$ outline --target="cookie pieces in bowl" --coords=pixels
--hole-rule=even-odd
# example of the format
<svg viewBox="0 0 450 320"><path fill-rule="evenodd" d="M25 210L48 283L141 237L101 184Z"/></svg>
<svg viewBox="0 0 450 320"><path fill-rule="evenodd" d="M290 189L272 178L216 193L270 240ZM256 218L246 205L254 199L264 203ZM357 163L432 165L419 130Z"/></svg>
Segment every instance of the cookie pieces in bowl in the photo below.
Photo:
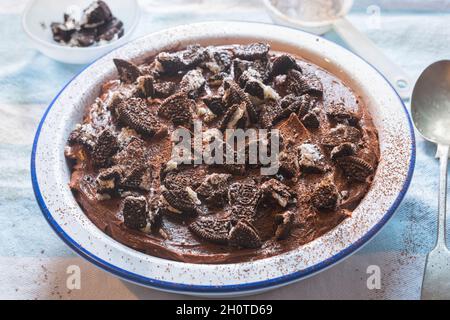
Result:
<svg viewBox="0 0 450 320"><path fill-rule="evenodd" d="M351 213L370 187L378 161L378 142L376 132L365 108L357 96L336 77L317 66L288 53L272 51L269 44L255 43L243 45L211 46L191 45L182 50L162 52L142 63L120 59L113 59L118 78L104 83L101 95L86 112L84 120L71 135L66 153L72 164L71 186L78 201L90 218L121 242L150 254L178 260L204 263L248 261L282 253L314 240L337 225ZM242 145L226 139L237 130L249 134ZM213 145L216 147L212 163L200 156ZM181 146L179 130L189 135L193 140ZM267 163L260 156L264 149L271 155ZM278 169L266 175L263 170L273 166ZM182 162L176 155L188 153Z"/></svg>

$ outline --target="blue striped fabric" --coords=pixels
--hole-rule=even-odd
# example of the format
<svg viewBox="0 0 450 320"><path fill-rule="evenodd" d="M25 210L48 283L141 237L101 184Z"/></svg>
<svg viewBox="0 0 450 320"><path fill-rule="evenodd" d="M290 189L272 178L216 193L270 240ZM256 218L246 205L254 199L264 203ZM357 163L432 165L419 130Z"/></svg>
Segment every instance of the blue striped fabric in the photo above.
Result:
<svg viewBox="0 0 450 320"><path fill-rule="evenodd" d="M21 29L20 16L11 1L6 1L14 9L0 7L0 248L0 258L12 258L35 257L39 258L72 257L73 253L55 236L44 220L35 201L30 182L29 161L32 141L38 122L46 107L58 92L83 66L67 65L50 60L33 49ZM418 138L418 156L415 176L409 192L397 213L379 235L356 255L361 256L376 256L380 263L385 266L384 272L389 273L406 266L414 269L422 267L426 253L433 247L437 209L438 162L434 159L435 147ZM450 40L449 15L430 12L409 13L381 9L381 29L372 29L367 24L368 17L365 13L365 2L359 2L350 19L378 45L391 58L415 78L432 61L450 57ZM141 25L136 33L136 37L171 26L197 21L231 19L270 22L259 1L233 1L225 2L215 1L196 1L200 4L164 7L160 4L168 1L142 1L146 3L159 3L157 8L145 7ZM414 279L406 272L398 275L387 291L376 293L376 297L405 297L405 290L412 290L417 295L420 288L420 277ZM344 271L339 265L328 272L339 274L352 269L352 265L347 263ZM338 299L341 288L327 288ZM325 37L342 44L333 32ZM439 6L448 6L448 1L434 1ZM367 292L367 297L374 297L373 293ZM320 282L320 275L315 278ZM372 4L378 1L368 1ZM416 7L418 2L413 1Z"/></svg>

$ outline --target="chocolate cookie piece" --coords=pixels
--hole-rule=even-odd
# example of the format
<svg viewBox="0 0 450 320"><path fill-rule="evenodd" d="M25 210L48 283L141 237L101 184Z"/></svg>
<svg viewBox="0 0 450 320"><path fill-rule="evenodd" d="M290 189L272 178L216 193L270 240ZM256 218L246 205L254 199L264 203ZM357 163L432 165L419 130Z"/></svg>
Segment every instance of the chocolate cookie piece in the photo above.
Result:
<svg viewBox="0 0 450 320"><path fill-rule="evenodd" d="M195 190L197 193L200 199L204 200L206 203L220 207L224 205L226 201L227 196L228 188L231 178L231 174L220 174L214 173L214 174L207 176L201 185Z"/></svg>
<svg viewBox="0 0 450 320"><path fill-rule="evenodd" d="M340 145L335 147L332 149L330 156L332 160L336 160L341 157L352 156L356 154L357 148L355 144L351 143L344 143Z"/></svg>
<svg viewBox="0 0 450 320"><path fill-rule="evenodd" d="M218 125L219 129L223 131L227 129L234 129L240 127L240 123L245 125L246 117L246 105L245 103L241 103L233 105L229 108L228 108Z"/></svg>
<svg viewBox="0 0 450 320"><path fill-rule="evenodd" d="M287 80L286 78L289 93L292 93L298 96L300 96L307 93L311 95L321 97L323 93L323 88L322 84L317 76L313 74L302 74L300 71L292 69L287 74Z"/></svg>
<svg viewBox="0 0 450 320"><path fill-rule="evenodd" d="M341 157L336 160L337 164L343 171L346 176L350 179L362 182L366 182L367 178L374 173L374 168L367 162L361 158L353 156L344 156L346 157Z"/></svg>
<svg viewBox="0 0 450 320"><path fill-rule="evenodd" d="M354 113L349 110L341 103L335 103L328 107L327 114L328 117L332 120L338 123L341 123L347 125L355 126L358 124L359 120L358 116Z"/></svg>
<svg viewBox="0 0 450 320"><path fill-rule="evenodd" d="M135 82L141 74L140 70L136 65L131 62L121 59L113 59L113 61L116 67L119 74L119 78L123 83L127 83L130 84Z"/></svg>
<svg viewBox="0 0 450 320"><path fill-rule="evenodd" d="M196 192L192 189L195 188L193 177L187 172L175 170L168 173L164 176L162 183L163 183L162 194L165 200L174 210L171 210L179 214L186 213L191 214L199 212L199 207L201 203Z"/></svg>
<svg viewBox="0 0 450 320"><path fill-rule="evenodd" d="M254 44L245 45L241 45L233 49L236 57L241 59L248 60L252 61L262 59L267 59L270 48L271 47L267 44L261 43L252 43Z"/></svg>
<svg viewBox="0 0 450 320"><path fill-rule="evenodd" d="M97 33L95 29L91 30L92 29L81 29L83 30L78 30L72 34L68 44L73 47L88 47L93 45L96 41Z"/></svg>
<svg viewBox="0 0 450 320"><path fill-rule="evenodd" d="M273 100L270 100L261 105L261 110L260 114L259 121L261 128L266 129L271 129L280 119L281 121L280 116L283 112L282 108L278 102Z"/></svg>
<svg viewBox="0 0 450 320"><path fill-rule="evenodd" d="M144 166L135 166L137 167L132 167L125 171L125 173L119 185L123 188L140 190L149 191L151 188L151 173L149 168Z"/></svg>
<svg viewBox="0 0 450 320"><path fill-rule="evenodd" d="M311 111L309 111L301 120L305 127L309 129L315 129L319 128L320 124L320 121L318 116L315 112Z"/></svg>
<svg viewBox="0 0 450 320"><path fill-rule="evenodd" d="M174 82L166 81L168 82L164 82L154 83L153 88L154 86L154 97L156 98L165 99L174 94L177 88L177 84Z"/></svg>
<svg viewBox="0 0 450 320"><path fill-rule="evenodd" d="M121 146L121 150L113 157L114 164L119 165L123 167L134 167L139 166L145 164L148 160L148 154L145 143L142 139L132 136Z"/></svg>
<svg viewBox="0 0 450 320"><path fill-rule="evenodd" d="M148 163L148 153L146 149L145 142L137 138L131 138L129 142L113 157L113 164L119 166L122 171L122 178L119 184L119 187L125 189L135 189L147 191L151 190L151 174L150 167Z"/></svg>
<svg viewBox="0 0 450 320"><path fill-rule="evenodd" d="M162 132L166 130L166 129L156 117L156 116L152 114L145 100L138 98L131 98L121 102L117 107L116 111L119 122L126 126L127 126L146 136L151 137Z"/></svg>
<svg viewBox="0 0 450 320"><path fill-rule="evenodd" d="M111 130L105 128L100 134L97 139L96 143L92 151L91 155L94 166L98 168L102 168L107 166L110 164L112 156L116 153L119 147L118 140L117 142L117 137L113 134Z"/></svg>
<svg viewBox="0 0 450 320"><path fill-rule="evenodd" d="M279 214L275 216L275 223L277 227L276 226L275 238L278 240L284 240L288 238L290 236L292 228L294 224L295 218L295 213L291 211L286 211L285 213Z"/></svg>
<svg viewBox="0 0 450 320"><path fill-rule="evenodd" d="M131 229L135 230L139 230L144 229L147 225L147 214L148 206L147 201L145 197L135 197L131 196L124 199L122 206L122 213L124 220L125 226Z"/></svg>
<svg viewBox="0 0 450 320"><path fill-rule="evenodd" d="M111 195L116 193L119 184L122 179L122 170L119 166L115 166L110 168L101 170L96 180L97 186L97 194L107 194Z"/></svg>
<svg viewBox="0 0 450 320"><path fill-rule="evenodd" d="M66 22L67 23L56 23L56 22L51 24L51 28L53 36L54 41L58 42L59 43L68 43L70 40L73 34L76 32L75 23L70 23L70 24Z"/></svg>
<svg viewBox="0 0 450 320"><path fill-rule="evenodd" d="M158 115L164 118L171 120L175 126L184 126L188 128L191 128L193 124L193 117L192 110L196 107L195 101L187 97L186 93L182 92L169 97L165 100L161 105L158 112Z"/></svg>
<svg viewBox="0 0 450 320"><path fill-rule="evenodd" d="M160 70L163 74L172 75L179 73L181 71L186 71L191 70L195 68L208 59L208 55L207 50L199 45L191 45L186 50L173 53L162 52L157 56L156 60L160 65Z"/></svg>
<svg viewBox="0 0 450 320"><path fill-rule="evenodd" d="M231 206L236 205L248 206L249 207L256 208L261 198L262 194L260 189L253 179L249 180L235 183L230 186L228 192L228 199Z"/></svg>
<svg viewBox="0 0 450 320"><path fill-rule="evenodd" d="M149 98L155 95L154 84L154 80L153 76L145 75L147 76L141 76L137 79L137 83L136 92L137 96L144 99Z"/></svg>
<svg viewBox="0 0 450 320"><path fill-rule="evenodd" d="M362 138L362 134L360 130L354 127L343 125L339 125L335 128L331 129L329 133L323 137L322 142L323 146L331 147L333 148L340 145L344 143L350 143L359 144Z"/></svg>
<svg viewBox="0 0 450 320"><path fill-rule="evenodd" d="M286 74L289 70L294 69L301 71L300 67L299 67L295 58L290 55L286 54L284 54L279 56L275 59L271 65L270 72L271 77L274 78L279 75Z"/></svg>
<svg viewBox="0 0 450 320"><path fill-rule="evenodd" d="M245 89L246 86L249 81L258 81L262 82L262 77L260 73L251 67L249 67L249 68L243 71L237 82L241 88Z"/></svg>
<svg viewBox="0 0 450 320"><path fill-rule="evenodd" d="M325 210L335 210L339 205L341 200L340 195L335 185L331 182L327 180L324 180L316 187L311 196L311 205L316 209L320 211Z"/></svg>
<svg viewBox="0 0 450 320"><path fill-rule="evenodd" d="M184 75L180 83L180 87L182 91L186 93L189 97L194 99L197 98L204 89L205 88L206 80L203 75L201 71L201 70L196 69L188 72Z"/></svg>
<svg viewBox="0 0 450 320"><path fill-rule="evenodd" d="M112 41L117 35L117 38L121 38L124 34L125 31L124 28L123 22L117 19L118 18L113 18L112 20L104 24L99 26L97 30L97 37L96 41L107 41L105 42Z"/></svg>
<svg viewBox="0 0 450 320"><path fill-rule="evenodd" d="M213 56L214 60L219 67L219 72L229 72L232 64L232 56L230 52L226 50L216 50L213 52Z"/></svg>
<svg viewBox="0 0 450 320"><path fill-rule="evenodd" d="M291 105L295 102L296 102L301 98L294 94L290 94L285 96L280 100L280 106L284 109L288 108Z"/></svg>
<svg viewBox="0 0 450 320"><path fill-rule="evenodd" d="M203 101L206 105L215 115L220 116L224 114L226 110L224 104L222 100L223 97L220 95L208 95L202 99Z"/></svg>
<svg viewBox="0 0 450 320"><path fill-rule="evenodd" d="M86 148L90 153L94 148L96 142L98 134L96 129L89 123L81 125L81 124L77 125L77 128L69 135L68 142L70 146L76 145L74 144L79 144Z"/></svg>
<svg viewBox="0 0 450 320"><path fill-rule="evenodd" d="M230 207L230 213L232 218L236 220L241 219L245 219L250 221L254 219L256 215L256 209L262 197L262 193L260 189L253 180L247 180L249 181L237 182L231 185L228 190L228 200Z"/></svg>
<svg viewBox="0 0 450 320"><path fill-rule="evenodd" d="M281 182L275 179L272 179L262 184L261 189L266 199L270 199L276 201L280 206L284 208L288 206L294 199L294 194L292 190L287 186Z"/></svg>
<svg viewBox="0 0 450 320"><path fill-rule="evenodd" d="M273 122L277 123L289 117L293 114L297 114L300 119L303 119L310 111L315 106L316 102L314 98L307 94L300 97L293 95L289 95L283 98L280 103L282 107L282 112L281 110Z"/></svg>
<svg viewBox="0 0 450 320"><path fill-rule="evenodd" d="M327 168L324 162L324 157L321 152L320 148L316 145L310 143L306 143L298 146L299 158L299 166L301 171L305 173L312 173L317 174L324 173L327 169Z"/></svg>
<svg viewBox="0 0 450 320"><path fill-rule="evenodd" d="M228 243L230 228L231 230L231 222L227 219L217 219L209 217L200 217L196 221L189 225L189 230L197 236L203 240L219 244L225 245Z"/></svg>
<svg viewBox="0 0 450 320"><path fill-rule="evenodd" d="M155 232L161 229L161 228L163 224L163 209L164 207L162 202L159 197L155 195L148 202L149 211L148 214L148 222L150 229L150 231ZM164 236L164 233L159 233Z"/></svg>
<svg viewBox="0 0 450 320"><path fill-rule="evenodd" d="M248 115L249 119L252 123L256 123L258 119L258 115L257 114L256 109L252 102L244 90L241 89L237 83L231 80L225 80L224 85L225 93L223 97L223 101L224 105L228 108L234 105L239 105L243 104L246 110L246 114Z"/></svg>
<svg viewBox="0 0 450 320"><path fill-rule="evenodd" d="M107 4L103 1L99 0L94 2L90 4L90 6L85 9L83 13L84 15L82 19L83 22L82 27L85 28L95 28L105 23L105 22L109 22L113 18L112 13L110 9Z"/></svg>
<svg viewBox="0 0 450 320"><path fill-rule="evenodd" d="M255 249L262 246L262 242L255 227L247 220L239 220L235 226L233 226L229 234L229 239L228 241L230 246L241 248Z"/></svg>
<svg viewBox="0 0 450 320"><path fill-rule="evenodd" d="M279 171L284 177L289 178L293 178L299 175L299 166L298 157L295 152L284 151L279 154Z"/></svg>

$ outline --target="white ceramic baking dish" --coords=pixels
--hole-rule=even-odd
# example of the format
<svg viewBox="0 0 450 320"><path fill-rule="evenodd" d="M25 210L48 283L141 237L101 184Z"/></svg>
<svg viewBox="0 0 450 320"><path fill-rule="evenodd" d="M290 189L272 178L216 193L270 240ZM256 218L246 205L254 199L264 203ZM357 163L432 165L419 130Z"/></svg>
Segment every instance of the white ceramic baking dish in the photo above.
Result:
<svg viewBox="0 0 450 320"><path fill-rule="evenodd" d="M162 290L201 296L234 296L256 293L279 287L305 278L323 270L342 260L360 248L376 234L389 220L403 198L411 180L415 161L415 143L413 130L407 111L399 97L382 75L363 60L341 47L322 38L292 29L266 24L231 22L211 22L182 26L152 34L123 46L92 64L71 81L52 102L44 116L37 132L32 155L32 180L37 200L46 218L57 234L77 253L102 269L128 281ZM77 123L82 119L84 108L98 96L101 84L117 76L112 58L130 59L138 62L163 50L177 49L193 43L212 45L256 42L269 42L273 49L292 53L311 61L338 76L361 97L370 110L379 133L381 149L381 159L372 188L350 218L325 235L293 251L267 259L245 263L221 265L203 265L182 263L157 258L138 252L119 243L98 229L85 215L75 200L68 185L71 174L63 153L68 136Z"/></svg>

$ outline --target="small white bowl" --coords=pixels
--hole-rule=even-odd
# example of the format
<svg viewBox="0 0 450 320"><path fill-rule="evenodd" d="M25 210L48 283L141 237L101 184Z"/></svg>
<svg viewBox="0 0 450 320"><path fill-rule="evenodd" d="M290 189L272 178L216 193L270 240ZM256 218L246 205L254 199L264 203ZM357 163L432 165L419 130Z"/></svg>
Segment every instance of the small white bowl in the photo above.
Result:
<svg viewBox="0 0 450 320"><path fill-rule="evenodd" d="M119 39L103 45L83 48L63 46L57 43L53 40L52 34L50 26L52 22L56 22L63 21L63 15L69 7L75 5L83 9L87 7L94 0L31 0L25 9L22 18L22 25L25 32L38 50L47 56L58 61L71 64L86 64L95 60L129 41L138 24L140 16L140 8L137 0L104 0L110 7L114 15L124 23L125 34Z"/></svg>
<svg viewBox="0 0 450 320"><path fill-rule="evenodd" d="M383 76L362 59L333 43L316 36L292 29L266 24L235 22L210 22L177 27L152 34L123 46L92 64L66 86L50 105L39 126L33 148L31 164L32 181L36 197L45 217L58 235L73 249L84 258L103 269L128 281L161 290L201 296L223 297L251 294L269 290L306 278L329 267L350 255L372 238L388 221L403 198L411 180L415 161L415 144L413 127L405 107L399 97ZM290 252L266 259L250 262L222 265L207 265L183 263L154 257L134 250L116 241L94 225L86 216L74 198L69 186L71 171L63 154L69 134L82 119L85 108L96 99L104 82L118 77L112 59L117 58L128 59L140 63L162 51L181 48L191 44L212 45L257 42L268 42L274 50L286 52L301 56L335 74L354 90L369 109L379 133L381 158L372 188L354 212L351 217L323 236Z"/></svg>
<svg viewBox="0 0 450 320"><path fill-rule="evenodd" d="M263 2L269 15L273 21L277 24L284 26L300 29L304 31L310 32L317 35L321 35L331 30L335 22L346 15L350 10L353 4L353 0L344 0L336 1L336 3L340 5L340 10L332 17L326 18L323 20L310 21L304 20L300 20L290 16L286 13L281 10L274 2L274 0L263 0Z"/></svg>

